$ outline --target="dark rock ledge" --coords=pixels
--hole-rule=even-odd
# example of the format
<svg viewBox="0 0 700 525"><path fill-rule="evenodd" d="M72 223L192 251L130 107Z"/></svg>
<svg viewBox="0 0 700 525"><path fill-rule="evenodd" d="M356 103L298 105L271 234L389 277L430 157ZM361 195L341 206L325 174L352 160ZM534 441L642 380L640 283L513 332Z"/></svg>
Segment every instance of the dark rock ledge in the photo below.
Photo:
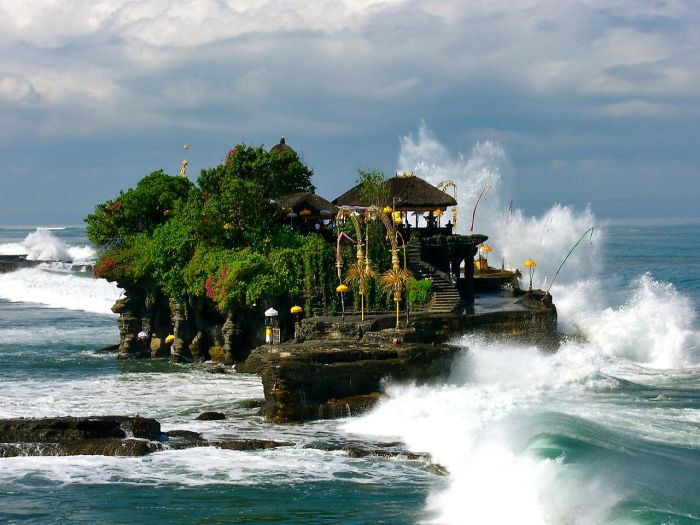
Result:
<svg viewBox="0 0 700 525"><path fill-rule="evenodd" d="M254 349L245 362L235 365L238 372L261 375L265 398L264 413L268 420L279 423L291 423L309 420L354 416L371 408L383 395L383 384L386 380L415 382L444 381L449 375L452 364L461 347L449 344L450 340L463 334L478 333L484 336L536 344L545 348L556 346L556 310L549 296L540 291L538 296L533 291L518 301L496 303L493 312L486 307L477 313L427 314L413 315L408 328L386 328L396 323L394 315L380 316L362 321L356 317L346 319L316 317L302 320L302 341L260 346Z"/></svg>
<svg viewBox="0 0 700 525"><path fill-rule="evenodd" d="M53 456L96 455L134 457L167 450L179 450L198 447L215 447L226 450L247 451L299 446L295 443L263 439L242 439L206 440L197 432L176 429L162 434L159 422L152 418L117 416L97 416L93 417L61 417L30 419L26 418L0 420L0 458L24 456ZM330 451L345 451L350 458L379 457L418 461L426 463L428 471L444 476L445 468L431 463L428 455L412 453L402 449L396 442L384 445L332 444L318 443L303 445L307 448Z"/></svg>
<svg viewBox="0 0 700 525"><path fill-rule="evenodd" d="M10 419L0 420L0 457L33 456L103 455L112 456L139 456L170 449L180 449L209 446L232 450L252 450L273 448L293 445L292 443L255 439L235 439L223 441L211 441L203 439L198 433L178 430L162 433L159 421L150 418L118 416L97 416L95 417L62 417L31 419Z"/></svg>

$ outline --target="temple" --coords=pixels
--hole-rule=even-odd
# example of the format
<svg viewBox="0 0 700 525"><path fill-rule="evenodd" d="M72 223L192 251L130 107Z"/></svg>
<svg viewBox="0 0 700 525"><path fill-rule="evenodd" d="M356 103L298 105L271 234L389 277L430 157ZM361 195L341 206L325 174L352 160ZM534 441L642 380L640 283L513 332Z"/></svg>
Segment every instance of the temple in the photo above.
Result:
<svg viewBox="0 0 700 525"><path fill-rule="evenodd" d="M293 237L296 242L276 251L275 265L262 263L271 253L252 254L247 246L237 252L214 251L215 257L236 256L217 270L195 267L209 273L204 285L205 294L167 295L150 279L137 284L122 278L126 294L112 308L119 316L119 357L165 357L185 361L212 361L235 366L238 372L260 374L265 396L264 412L269 420L284 422L343 416L365 410L381 397L384 379L423 381L445 376L461 347L450 344L451 339L470 333L513 339L548 347L556 344L557 315L551 296L545 291L519 289L520 272L489 267L487 235L457 233L458 201L444 190L456 187L453 181L444 181L436 186L412 174L401 173L387 179L378 173L361 174L359 183L332 201L314 193L311 183L282 186L297 189L292 193L279 192L266 197L264 208L275 235ZM233 229L227 219L206 212L207 233L220 236L240 235L245 225ZM236 275L247 295L238 292L238 302L222 304L219 295L229 275ZM297 155L283 138L266 155L281 155L272 162ZM269 276L263 272L274 272L275 293L265 292ZM115 208L114 202L98 208L110 217ZM115 262L108 257L101 264L109 270ZM535 262L528 259L523 265L532 272Z"/></svg>

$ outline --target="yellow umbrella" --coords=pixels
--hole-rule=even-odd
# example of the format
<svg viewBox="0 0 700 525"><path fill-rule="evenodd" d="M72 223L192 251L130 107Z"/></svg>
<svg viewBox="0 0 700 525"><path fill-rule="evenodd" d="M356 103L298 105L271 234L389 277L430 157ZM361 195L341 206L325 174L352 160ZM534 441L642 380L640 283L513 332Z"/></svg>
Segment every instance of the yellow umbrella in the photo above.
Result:
<svg viewBox="0 0 700 525"><path fill-rule="evenodd" d="M336 289L337 292L341 294L342 319L344 320L345 318L344 303L344 293L345 293L350 290L349 289L346 285L342 284L340 284Z"/></svg>
<svg viewBox="0 0 700 525"><path fill-rule="evenodd" d="M437 209L435 210L434 210L433 214L438 217L443 215L443 211L441 209Z"/></svg>
<svg viewBox="0 0 700 525"><path fill-rule="evenodd" d="M392 208L392 207L387 205L383 208L383 212L389 214L387 213L391 213L393 209Z"/></svg>
<svg viewBox="0 0 700 525"><path fill-rule="evenodd" d="M172 343L175 339L174 335L170 334L172 335L168 335L165 339L165 343L167 344Z"/></svg>
<svg viewBox="0 0 700 525"><path fill-rule="evenodd" d="M306 208L304 209L302 209L299 213L300 216L308 216L312 214L312 211Z"/></svg>
<svg viewBox="0 0 700 525"><path fill-rule="evenodd" d="M524 266L529 269L529 290L532 291L532 283L534 271L537 265L536 261L532 259L529 259L524 262Z"/></svg>
<svg viewBox="0 0 700 525"><path fill-rule="evenodd" d="M291 307L290 312L292 314L298 314L302 312L303 310L304 309L300 306L296 305Z"/></svg>

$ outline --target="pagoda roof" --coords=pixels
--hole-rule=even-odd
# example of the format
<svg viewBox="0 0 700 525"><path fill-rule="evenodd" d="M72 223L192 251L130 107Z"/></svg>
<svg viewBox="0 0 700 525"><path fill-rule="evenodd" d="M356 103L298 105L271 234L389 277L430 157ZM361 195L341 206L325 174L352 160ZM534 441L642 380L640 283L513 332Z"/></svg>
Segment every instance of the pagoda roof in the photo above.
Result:
<svg viewBox="0 0 700 525"><path fill-rule="evenodd" d="M292 211L298 214L302 209L307 209L312 212L310 216L315 217L334 217L338 210L338 207L326 199L312 192L297 192L290 194L284 195L276 199L282 213L288 213Z"/></svg>
<svg viewBox="0 0 700 525"><path fill-rule="evenodd" d="M422 179L413 175L397 176L384 180L384 184L388 189L387 202L382 204L391 206L394 202L394 198L398 198L394 209L404 211L408 210L423 211L431 211L437 209L444 209L448 207L457 205L457 201L453 197ZM333 203L339 206L369 206L371 203L361 198L360 190L361 184L358 184L334 200Z"/></svg>
<svg viewBox="0 0 700 525"><path fill-rule="evenodd" d="M270 153L274 153L279 154L286 152L290 152L294 153L294 149L287 145L284 137L281 137L279 143L270 149Z"/></svg>

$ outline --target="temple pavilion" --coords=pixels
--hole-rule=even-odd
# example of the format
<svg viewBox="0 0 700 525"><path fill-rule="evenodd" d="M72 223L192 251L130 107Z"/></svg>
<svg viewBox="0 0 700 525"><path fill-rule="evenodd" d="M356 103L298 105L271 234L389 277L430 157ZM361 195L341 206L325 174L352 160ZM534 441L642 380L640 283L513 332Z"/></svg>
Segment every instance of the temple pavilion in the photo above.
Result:
<svg viewBox="0 0 700 525"><path fill-rule="evenodd" d="M456 210L457 202L455 198L439 188L412 174L402 173L383 181L385 188L383 211L389 214L405 248L408 268L416 279L425 278L432 280L433 300L430 307L430 312L443 313L467 310L473 302L475 286L474 257L478 252L478 246L487 240L487 236L478 234L462 235L454 233L457 217ZM333 225L339 210L350 209L362 214L372 203L365 199L359 183L331 202L313 193L303 192L282 196L277 201L280 220L285 221L303 233L319 232L329 240L334 240ZM282 151L288 147L283 138L273 151ZM451 220L443 223L443 216L450 207L453 211Z"/></svg>

